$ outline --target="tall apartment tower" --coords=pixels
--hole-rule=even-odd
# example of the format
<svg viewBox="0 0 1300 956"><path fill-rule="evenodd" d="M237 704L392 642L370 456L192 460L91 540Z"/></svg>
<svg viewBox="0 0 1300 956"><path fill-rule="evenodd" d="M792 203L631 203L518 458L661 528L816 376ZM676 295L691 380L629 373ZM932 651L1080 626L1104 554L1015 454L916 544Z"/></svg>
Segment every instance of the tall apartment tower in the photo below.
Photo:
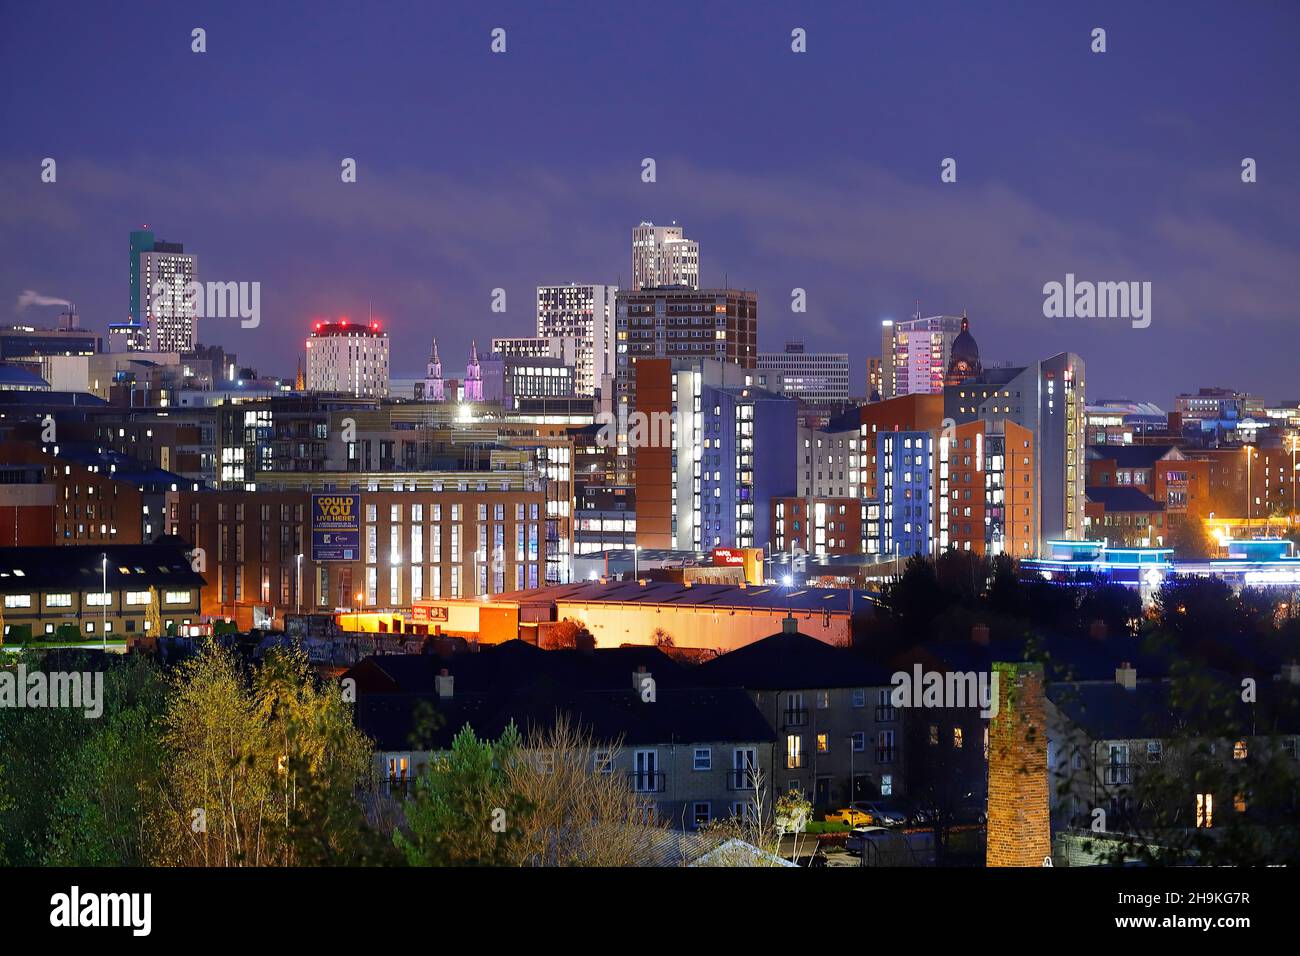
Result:
<svg viewBox="0 0 1300 956"><path fill-rule="evenodd" d="M160 352L192 352L197 343L197 321L195 303L187 293L189 283L197 281L197 257L184 252L183 244L156 240L151 230L143 229L130 232L129 306L127 323L110 324L110 346L116 350Z"/></svg>
<svg viewBox="0 0 1300 956"><path fill-rule="evenodd" d="M542 339L561 339L567 352L569 342L573 343L576 365L575 390L578 395L591 396L614 376L616 351L615 322L617 286L571 283L567 285L546 285L537 287L537 338Z"/></svg>
<svg viewBox="0 0 1300 956"><path fill-rule="evenodd" d="M749 372L732 363L703 359L685 360L650 359L637 364L638 391L643 397L633 432L639 431L635 480L637 508L636 542L640 547L698 551L719 547L771 547L771 500L794 493L798 483L795 450L797 431L797 401L748 384Z"/></svg>
<svg viewBox="0 0 1300 956"><path fill-rule="evenodd" d="M378 323L351 323L346 318L335 322L317 322L306 342L307 356L306 383L307 391L365 397L388 397L390 388L390 345L388 335L380 330Z"/></svg>
<svg viewBox="0 0 1300 956"><path fill-rule="evenodd" d="M923 318L918 315L912 319L901 322L886 320L882 323L881 384L880 398L886 399L909 394L941 394L951 359L953 344L963 329L961 316L935 316Z"/></svg>
<svg viewBox="0 0 1300 956"><path fill-rule="evenodd" d="M697 242L684 238L683 228L675 223L669 226L657 226L651 222L643 221L633 229L632 248L632 266L633 290L666 286L685 286L691 289L699 289L699 246Z"/></svg>
<svg viewBox="0 0 1300 956"><path fill-rule="evenodd" d="M648 358L689 359L698 358L713 359L749 370L754 369L757 357L757 293L734 289L693 290L681 287L620 291L617 296L617 354L613 413L620 423L617 456L617 479L620 484L630 483L634 464L626 442L624 423L637 409L636 395L637 385L636 362Z"/></svg>
<svg viewBox="0 0 1300 956"><path fill-rule="evenodd" d="M979 420L990 422L1008 420L1032 432L1033 470L1030 498L1037 521L1035 546L1030 557L1047 553L1046 542L1054 539L1083 539L1086 471L1086 367L1080 355L1064 352L1022 367L985 367L978 375L944 388L943 414L958 425Z"/></svg>

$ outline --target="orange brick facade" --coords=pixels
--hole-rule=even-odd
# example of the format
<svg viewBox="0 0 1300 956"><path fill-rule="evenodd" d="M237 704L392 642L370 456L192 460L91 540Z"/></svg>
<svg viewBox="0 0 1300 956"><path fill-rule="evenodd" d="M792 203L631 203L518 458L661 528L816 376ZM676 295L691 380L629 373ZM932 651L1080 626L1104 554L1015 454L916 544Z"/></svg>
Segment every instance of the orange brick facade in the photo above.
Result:
<svg viewBox="0 0 1300 956"><path fill-rule="evenodd" d="M990 720L986 866L1042 866L1051 853L1050 812L1045 696L1042 665L995 663L993 667L998 680L998 713Z"/></svg>

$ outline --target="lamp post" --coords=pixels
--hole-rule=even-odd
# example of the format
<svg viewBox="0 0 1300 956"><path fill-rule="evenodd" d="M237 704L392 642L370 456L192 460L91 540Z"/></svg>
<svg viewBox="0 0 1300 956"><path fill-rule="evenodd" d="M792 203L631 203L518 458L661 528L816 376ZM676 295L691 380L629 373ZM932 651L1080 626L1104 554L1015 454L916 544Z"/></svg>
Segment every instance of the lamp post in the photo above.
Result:
<svg viewBox="0 0 1300 956"><path fill-rule="evenodd" d="M640 546L635 544L633 549L634 557L634 580L639 580L639 554Z"/></svg>
<svg viewBox="0 0 1300 956"><path fill-rule="evenodd" d="M1292 436L1292 478L1293 494L1292 523L1294 525L1296 521L1297 505L1297 484L1300 483L1300 474L1297 473L1297 450L1300 449L1300 432Z"/></svg>
<svg viewBox="0 0 1300 956"><path fill-rule="evenodd" d="M1252 526L1252 497L1251 474L1252 447L1246 444L1245 448L1247 456L1247 472L1246 493L1248 509L1247 510L1247 538L1249 539Z"/></svg>
<svg viewBox="0 0 1300 956"><path fill-rule="evenodd" d="M107 614L107 588L106 584L107 566L107 556L105 552L102 558L102 585L101 602L102 614L101 635L102 647L106 652L107 630L107 626L106 622Z"/></svg>
<svg viewBox="0 0 1300 956"><path fill-rule="evenodd" d="M301 565L303 553L296 554L296 601L297 613L301 615Z"/></svg>
<svg viewBox="0 0 1300 956"><path fill-rule="evenodd" d="M853 748L854 738L852 734L849 737L850 770L849 805L850 809L856 809L855 805L856 797L856 782L854 768L854 752Z"/></svg>

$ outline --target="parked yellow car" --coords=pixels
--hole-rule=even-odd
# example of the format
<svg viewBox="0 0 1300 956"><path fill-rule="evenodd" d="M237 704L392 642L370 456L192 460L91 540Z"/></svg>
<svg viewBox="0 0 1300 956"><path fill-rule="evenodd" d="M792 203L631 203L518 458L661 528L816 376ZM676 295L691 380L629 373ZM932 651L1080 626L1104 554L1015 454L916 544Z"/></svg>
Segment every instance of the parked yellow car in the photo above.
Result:
<svg viewBox="0 0 1300 956"><path fill-rule="evenodd" d="M844 808L825 815L825 822L845 823L852 827L865 826L872 824L872 816L865 811L854 808Z"/></svg>

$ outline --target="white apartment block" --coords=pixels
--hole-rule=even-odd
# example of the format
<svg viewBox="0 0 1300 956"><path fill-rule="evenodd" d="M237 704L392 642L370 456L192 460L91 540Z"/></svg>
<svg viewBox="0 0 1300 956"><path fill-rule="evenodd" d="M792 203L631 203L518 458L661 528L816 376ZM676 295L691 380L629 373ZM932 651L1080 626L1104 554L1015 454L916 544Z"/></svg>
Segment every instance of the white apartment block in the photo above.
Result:
<svg viewBox="0 0 1300 956"><path fill-rule="evenodd" d="M787 342L783 352L759 352L755 374L755 383L767 390L812 404L845 404L849 397L849 357L847 353L807 353L802 342Z"/></svg>
<svg viewBox="0 0 1300 956"><path fill-rule="evenodd" d="M684 237L683 227L676 225L660 226L644 221L633 229L632 254L633 290L673 285L683 285L693 289L699 289L699 244Z"/></svg>
<svg viewBox="0 0 1300 956"><path fill-rule="evenodd" d="M140 281L143 292L142 312L147 339L138 343L151 352L192 352L197 341L195 300L187 294L190 283L197 281L197 260L195 255L164 249L171 244L159 243L164 250L143 252L139 254Z"/></svg>
<svg viewBox="0 0 1300 956"><path fill-rule="evenodd" d="M834 431L800 427L798 431L798 496L805 498L860 498L865 492L865 478L861 472L867 465L859 447L868 439L859 436L857 427Z"/></svg>
<svg viewBox="0 0 1300 956"><path fill-rule="evenodd" d="M305 384L308 391L314 392L352 395L358 397L388 397L390 389L390 343L387 333L380 331L377 322L370 325L341 321L330 323L316 323L311 336L306 343L307 355Z"/></svg>
<svg viewBox="0 0 1300 956"><path fill-rule="evenodd" d="M593 284L571 283L567 285L545 285L537 287L537 339L561 339L562 343L558 353L552 350L549 354L576 366L575 387L578 395L593 396L607 380L612 382L615 370L616 347L615 342L616 286ZM516 339L500 341L523 344L532 340ZM498 352L496 345L498 340L494 340L493 349Z"/></svg>
<svg viewBox="0 0 1300 956"><path fill-rule="evenodd" d="M552 337L496 337L492 339L491 353L510 358L556 358L561 360L567 365L577 367L577 342L576 338Z"/></svg>

